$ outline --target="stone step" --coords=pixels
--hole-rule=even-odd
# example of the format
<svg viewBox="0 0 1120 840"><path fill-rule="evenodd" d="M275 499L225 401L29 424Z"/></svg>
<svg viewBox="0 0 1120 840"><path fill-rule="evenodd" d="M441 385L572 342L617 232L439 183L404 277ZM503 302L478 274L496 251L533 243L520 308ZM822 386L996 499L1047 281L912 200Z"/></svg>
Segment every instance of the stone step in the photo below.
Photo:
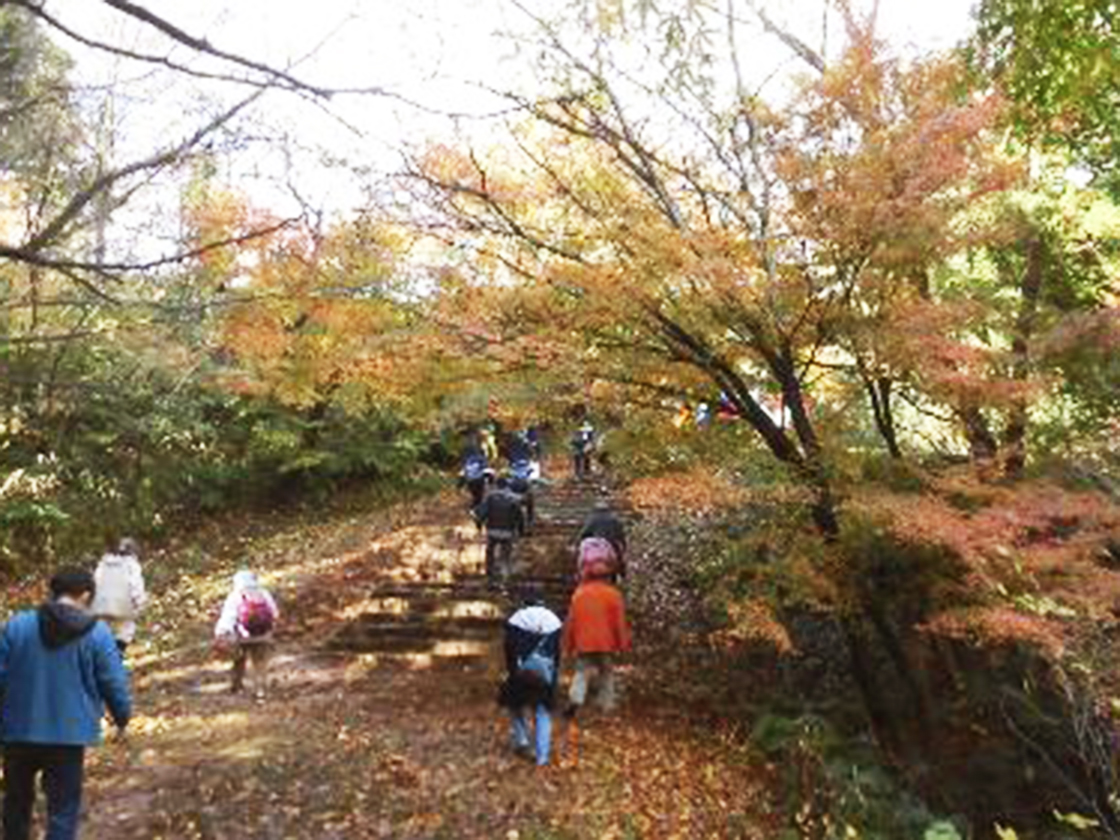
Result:
<svg viewBox="0 0 1120 840"><path fill-rule="evenodd" d="M482 638L450 638L394 636L385 634L363 633L338 633L327 644L328 650L341 650L349 652L412 655L422 654L433 659L455 658L461 661L467 659L482 659L491 657L498 636Z"/></svg>
<svg viewBox="0 0 1120 840"><path fill-rule="evenodd" d="M364 613L347 624L348 633L371 636L424 639L460 638L465 639L490 638L505 619L501 616L444 618L380 613Z"/></svg>
<svg viewBox="0 0 1120 840"><path fill-rule="evenodd" d="M574 587L574 543L581 527L606 489L594 479L579 483L563 478L535 489L536 520L530 533L514 545L512 574L495 589L483 575L465 575L452 580L386 584L373 588L362 602L349 607L347 620L326 644L329 649L353 652L409 667L482 668L501 651L503 623L516 606L517 589L531 583L540 589L546 604L564 618ZM612 504L612 510L626 522L631 518L628 506ZM479 533L473 551L481 552L485 537Z"/></svg>

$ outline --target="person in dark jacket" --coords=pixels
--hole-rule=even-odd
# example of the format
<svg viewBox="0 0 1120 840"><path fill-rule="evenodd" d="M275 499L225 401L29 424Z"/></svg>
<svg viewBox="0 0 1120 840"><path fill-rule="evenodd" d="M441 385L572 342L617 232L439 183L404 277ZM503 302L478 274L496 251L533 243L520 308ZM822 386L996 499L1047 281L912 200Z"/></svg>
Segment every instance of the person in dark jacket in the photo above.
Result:
<svg viewBox="0 0 1120 840"><path fill-rule="evenodd" d="M485 557L485 570L488 578L493 584L499 576L508 577L511 570L513 543L525 531L525 519L521 497L511 491L508 478L504 476L498 478L495 489L489 493L475 511L475 520L488 532Z"/></svg>
<svg viewBox="0 0 1120 840"><path fill-rule="evenodd" d="M492 474L488 460L481 447L471 444L464 452L462 460L462 467L459 478L459 485L466 488L471 497L471 507L475 509L483 500L487 486Z"/></svg>
<svg viewBox="0 0 1120 840"><path fill-rule="evenodd" d="M545 606L540 588L528 587L522 594L522 605L507 621L504 628L507 675L499 690L499 704L508 710L511 717L511 734L514 750L518 755L534 759L538 767L548 765L550 756L552 720L551 713L559 678L562 624L559 618ZM533 746L530 746L528 714L531 710L535 719Z"/></svg>
<svg viewBox="0 0 1120 840"><path fill-rule="evenodd" d="M570 440L570 447L572 455L573 475L578 480L582 480L590 474L591 466L591 457L595 447L595 434L594 429L589 422L584 422L572 436Z"/></svg>
<svg viewBox="0 0 1120 840"><path fill-rule="evenodd" d="M41 775L47 802L47 840L72 840L77 837L81 806L85 746L101 742L101 722L106 704L116 728L123 731L132 715L129 679L109 625L92 617L89 608L96 590L93 575L80 569L66 569L56 574L50 581L51 599L37 609L21 612L9 621L0 637L0 741L3 745L5 788L3 808L4 837L8 840L27 840L30 835L37 776Z"/></svg>
<svg viewBox="0 0 1120 840"><path fill-rule="evenodd" d="M614 549L617 562L617 572L624 577L626 568L625 559L627 544L627 538L624 525L620 518L612 511L608 502L604 500L596 501L592 512L585 521L578 536L578 543L582 544L585 539L596 537L606 539Z"/></svg>
<svg viewBox="0 0 1120 840"><path fill-rule="evenodd" d="M526 531L531 530L535 521L535 497L533 485L534 477L533 462L526 460L518 460L510 464L509 489L520 498L525 517Z"/></svg>

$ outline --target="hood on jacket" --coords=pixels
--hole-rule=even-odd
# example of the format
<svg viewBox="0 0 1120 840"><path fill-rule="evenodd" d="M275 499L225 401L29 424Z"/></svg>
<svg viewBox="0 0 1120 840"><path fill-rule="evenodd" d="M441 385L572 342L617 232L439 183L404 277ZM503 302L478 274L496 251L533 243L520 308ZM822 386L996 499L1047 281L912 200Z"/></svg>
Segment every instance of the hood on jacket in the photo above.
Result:
<svg viewBox="0 0 1120 840"><path fill-rule="evenodd" d="M60 648L82 637L94 627L96 618L84 610L71 604L54 601L50 601L41 605L38 610L39 630L44 646L51 650Z"/></svg>
<svg viewBox="0 0 1120 840"><path fill-rule="evenodd" d="M522 608L516 612L509 618L508 623L514 627L527 632L539 635L545 635L557 632L562 629L562 622L552 611L541 605L531 605Z"/></svg>
<svg viewBox="0 0 1120 840"><path fill-rule="evenodd" d="M260 584L256 574L249 570L240 570L233 575L233 588L234 592L242 592L260 589Z"/></svg>

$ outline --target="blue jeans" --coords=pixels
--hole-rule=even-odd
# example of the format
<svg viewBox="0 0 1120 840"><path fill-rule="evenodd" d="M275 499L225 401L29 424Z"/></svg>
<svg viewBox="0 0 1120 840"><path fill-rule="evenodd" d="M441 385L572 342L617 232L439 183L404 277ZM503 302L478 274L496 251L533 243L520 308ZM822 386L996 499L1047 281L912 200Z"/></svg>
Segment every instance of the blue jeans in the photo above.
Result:
<svg viewBox="0 0 1120 840"><path fill-rule="evenodd" d="M84 754L83 746L17 743L4 745L4 771L6 786L3 807L3 823L6 840L29 840L30 836L36 777L42 773L42 785L47 799L47 823L46 840L73 840L77 837L81 808Z"/></svg>
<svg viewBox="0 0 1120 840"><path fill-rule="evenodd" d="M549 761L551 737L551 714L547 704L540 703L535 706L535 750L536 762L538 766L547 765ZM513 743L515 748L528 748L530 744L528 728L528 707L511 711L512 724L511 729Z"/></svg>

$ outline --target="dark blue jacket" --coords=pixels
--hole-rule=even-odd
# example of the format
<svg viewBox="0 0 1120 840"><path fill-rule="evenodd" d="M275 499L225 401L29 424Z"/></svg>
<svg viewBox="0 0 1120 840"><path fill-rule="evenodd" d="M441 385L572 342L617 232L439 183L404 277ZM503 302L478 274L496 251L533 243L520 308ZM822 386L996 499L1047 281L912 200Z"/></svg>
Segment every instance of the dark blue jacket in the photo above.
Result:
<svg viewBox="0 0 1120 840"><path fill-rule="evenodd" d="M36 610L21 612L9 621L0 637L0 742L69 745L90 745L99 743L105 704L118 727L126 725L131 715L129 679L109 626L81 610L64 603L48 602Z"/></svg>
<svg viewBox="0 0 1120 840"><path fill-rule="evenodd" d="M560 647L562 628L546 633L532 632L507 621L504 627L504 645L507 675L499 690L498 702L502 706L515 709L542 703L551 706L559 680L561 651ZM554 678L552 684L543 686L526 683L518 677L517 662L535 649L555 662Z"/></svg>

